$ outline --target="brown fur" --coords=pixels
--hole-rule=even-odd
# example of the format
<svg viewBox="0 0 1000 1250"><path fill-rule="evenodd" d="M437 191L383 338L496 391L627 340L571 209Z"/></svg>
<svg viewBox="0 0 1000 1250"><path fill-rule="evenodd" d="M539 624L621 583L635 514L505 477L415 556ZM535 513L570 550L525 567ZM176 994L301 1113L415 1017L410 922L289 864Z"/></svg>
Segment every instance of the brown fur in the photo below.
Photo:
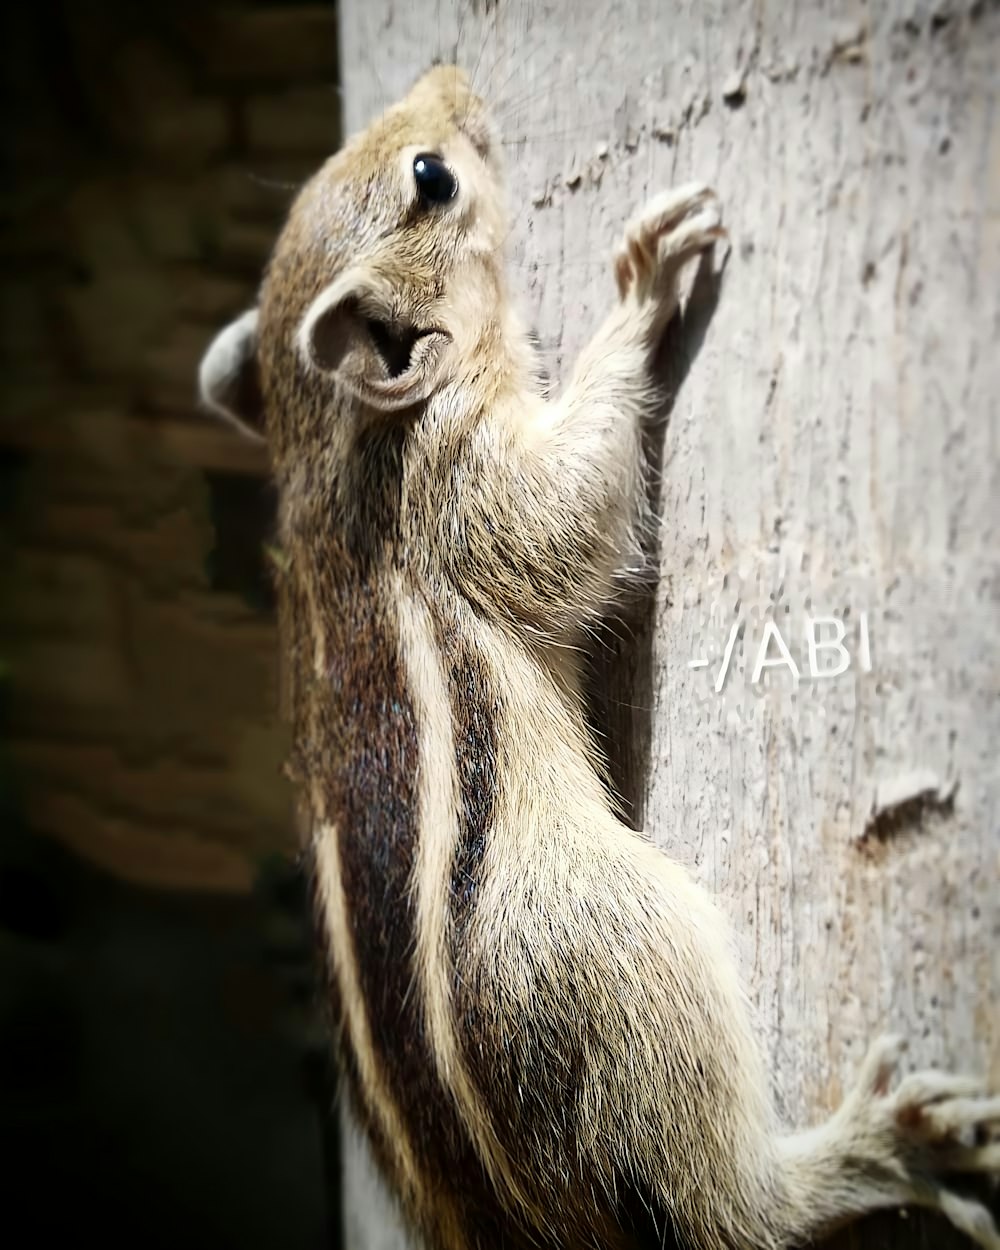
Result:
<svg viewBox="0 0 1000 1250"><path fill-rule="evenodd" d="M556 403L544 399L530 342L508 301L500 255L506 224L493 124L459 70L438 69L327 163L299 196L265 275L258 310L218 337L202 368L206 399L266 433L281 494L281 533L289 561L282 622L291 653L291 711L311 828L318 900L353 1091L382 1165L410 1219L434 1249L684 1246L699 1250L780 1246L873 1207L914 1200L939 1207L986 1246L1000 1245L984 1208L961 1205L934 1170L946 1158L995 1170L995 1147L930 1156L905 1116L910 1107L948 1098L950 1077L885 1093L895 1044L878 1042L843 1109L823 1127L797 1137L780 1137L720 914L681 869L613 816L578 704L577 646L633 559L643 491L642 422L653 410L649 360L677 303L679 270L721 234L712 193L696 186L656 198L629 227L615 267L620 297ZM458 175L457 197L444 206L422 203L411 174L416 152L438 152ZM994 1113L988 1100L968 1101L964 1126L981 1127Z"/></svg>

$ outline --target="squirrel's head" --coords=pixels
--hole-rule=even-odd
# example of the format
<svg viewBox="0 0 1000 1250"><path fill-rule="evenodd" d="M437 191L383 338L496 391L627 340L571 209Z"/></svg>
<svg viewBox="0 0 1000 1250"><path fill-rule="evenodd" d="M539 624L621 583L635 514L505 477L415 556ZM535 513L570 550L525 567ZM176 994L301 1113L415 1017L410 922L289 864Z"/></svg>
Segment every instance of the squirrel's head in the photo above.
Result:
<svg viewBox="0 0 1000 1250"><path fill-rule="evenodd" d="M337 396L352 395L356 408L375 417L415 408L452 377L456 360L502 296L500 254L507 229L498 148L490 116L460 69L439 66L422 77L408 94L334 155L300 192L274 249L256 306L219 333L207 351L199 371L202 397L210 407L259 435L294 431L303 436L321 436L322 423L336 420Z"/></svg>

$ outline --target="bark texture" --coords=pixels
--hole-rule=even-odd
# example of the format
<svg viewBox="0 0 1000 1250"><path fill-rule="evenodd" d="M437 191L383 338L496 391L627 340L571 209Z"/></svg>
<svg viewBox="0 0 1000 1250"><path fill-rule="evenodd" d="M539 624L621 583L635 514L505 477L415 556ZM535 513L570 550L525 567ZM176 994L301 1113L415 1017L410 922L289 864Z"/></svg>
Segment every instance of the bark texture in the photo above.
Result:
<svg viewBox="0 0 1000 1250"><path fill-rule="evenodd" d="M717 301L695 301L671 335L673 396L660 447L658 588L634 608L600 663L599 691L620 784L639 822L719 896L733 921L783 1114L798 1125L831 1111L873 1034L890 1028L911 1038L910 1062L1000 1074L1000 889L1000 809L997 602L1000 592L997 324L1000 320L1000 128L997 124L1000 6L892 0L877 5L680 0L671 6L640 0L501 0L452 6L427 0L374 0L341 8L345 130L359 129L436 58L461 62L499 114L510 165L512 289L536 328L556 385L613 297L609 258L627 217L657 190L698 178L719 191L732 241ZM346 1198L354 1250L407 1244L358 1178L365 1161L353 1156ZM837 1246L951 1246L945 1227L891 1214L842 1235ZM849 662L839 676L810 677L809 620L832 616L818 636L843 632L844 652L819 648L814 668ZM754 673L766 642L766 660L791 660Z"/></svg>

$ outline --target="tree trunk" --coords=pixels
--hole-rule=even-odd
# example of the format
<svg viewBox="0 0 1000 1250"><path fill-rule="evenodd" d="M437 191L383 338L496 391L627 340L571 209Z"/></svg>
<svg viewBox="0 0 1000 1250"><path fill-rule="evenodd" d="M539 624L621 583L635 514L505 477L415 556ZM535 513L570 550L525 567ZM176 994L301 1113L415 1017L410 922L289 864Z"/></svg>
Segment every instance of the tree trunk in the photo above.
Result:
<svg viewBox="0 0 1000 1250"><path fill-rule="evenodd" d="M1000 811L997 607L999 579L996 332L1000 316L1000 128L995 123L1000 12L995 0L936 5L930 0L847 5L839 18L818 0L750 5L732 0L552 0L484 0L456 10L438 0L373 0L341 7L345 117L348 134L398 97L434 58L460 61L498 113L509 161L512 282L557 383L614 296L608 258L627 218L654 192L696 178L718 190L732 242L716 308L696 300L671 336L677 388L660 450L658 584L602 659L600 687L619 780L639 821L719 897L732 919L783 1112L790 1124L812 1123L834 1108L871 1037L888 1028L910 1037L909 1063L1000 1073L1000 1031L994 1006L1000 979ZM365 1161L348 1145L350 1250L407 1244L359 1176ZM962 1246L941 1224L891 1214L842 1235L838 1246ZM820 642L843 634L842 647L808 648L810 624Z"/></svg>

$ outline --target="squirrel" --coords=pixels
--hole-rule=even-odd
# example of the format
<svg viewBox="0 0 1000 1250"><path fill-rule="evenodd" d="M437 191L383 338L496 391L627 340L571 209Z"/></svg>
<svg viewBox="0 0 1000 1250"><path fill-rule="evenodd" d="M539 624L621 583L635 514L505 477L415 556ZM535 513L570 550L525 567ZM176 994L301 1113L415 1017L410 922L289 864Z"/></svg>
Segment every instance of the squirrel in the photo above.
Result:
<svg viewBox="0 0 1000 1250"><path fill-rule="evenodd" d="M499 142L489 110L459 68L437 67L328 161L298 195L268 264L256 306L217 335L200 365L204 404L266 441L278 489L286 638L292 647L291 714L320 933L343 1064L354 1108L410 1224L432 1250L636 1250L640 1247L778 1250L878 1208L914 1203L938 1210L982 1247L1000 1247L988 1206L952 1186L953 1174L997 1174L1000 1103L978 1080L927 1070L892 1080L904 1042L886 1035L873 1043L841 1107L822 1126L796 1133L781 1130L721 914L681 866L617 819L581 706L580 642L636 562L645 493L642 429L658 408L650 361L679 302L681 272L724 236L717 197L701 183L658 194L627 226L613 266L618 298L557 400L546 399L534 347L506 292L502 253L508 229Z"/></svg>

